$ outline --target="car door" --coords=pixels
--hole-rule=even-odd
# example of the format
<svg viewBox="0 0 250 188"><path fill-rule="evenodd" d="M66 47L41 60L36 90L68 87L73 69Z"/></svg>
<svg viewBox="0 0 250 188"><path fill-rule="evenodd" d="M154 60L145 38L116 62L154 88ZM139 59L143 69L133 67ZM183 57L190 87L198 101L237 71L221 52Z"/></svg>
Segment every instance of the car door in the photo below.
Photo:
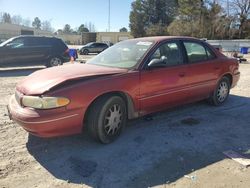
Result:
<svg viewBox="0 0 250 188"><path fill-rule="evenodd" d="M52 45L49 39L45 37L30 37L28 42L30 49L30 55L28 60L27 58L27 64L34 65L44 65L44 64L48 59L48 54L51 54L51 47Z"/></svg>
<svg viewBox="0 0 250 188"><path fill-rule="evenodd" d="M221 64L216 57L216 56L210 48L204 43L197 41L191 41L185 40L187 41L183 41L184 46L186 50L187 59L188 63L188 67L186 77L188 84L189 93L189 97L190 101L196 101L208 97L210 93L214 90L215 85L219 75Z"/></svg>
<svg viewBox="0 0 250 188"><path fill-rule="evenodd" d="M139 98L141 110L141 114L143 115L177 105L184 102L186 97L189 94L184 90L187 82L186 77L187 66L184 62L183 55L183 48L179 41L170 41L162 44L156 49L149 59L146 66L140 73L140 96ZM160 59L163 60L163 66L155 67L150 67L150 62Z"/></svg>
<svg viewBox="0 0 250 188"><path fill-rule="evenodd" d="M99 53L103 51L107 48L108 48L107 44L101 43L99 43L99 47L98 51Z"/></svg>
<svg viewBox="0 0 250 188"><path fill-rule="evenodd" d="M95 43L91 44L88 48L90 53L96 53L97 51L97 43Z"/></svg>
<svg viewBox="0 0 250 188"><path fill-rule="evenodd" d="M0 49L0 67L4 67L8 64L6 64L7 52L9 48L5 46L1 46Z"/></svg>
<svg viewBox="0 0 250 188"><path fill-rule="evenodd" d="M100 53L102 50L102 44L100 43L96 43L95 51L96 53Z"/></svg>
<svg viewBox="0 0 250 188"><path fill-rule="evenodd" d="M8 43L4 46L4 60L2 63L3 66L8 66L6 67L13 66L21 66L25 65L26 61L29 57L30 53L28 48L27 50L27 41L25 37L22 37L14 39Z"/></svg>

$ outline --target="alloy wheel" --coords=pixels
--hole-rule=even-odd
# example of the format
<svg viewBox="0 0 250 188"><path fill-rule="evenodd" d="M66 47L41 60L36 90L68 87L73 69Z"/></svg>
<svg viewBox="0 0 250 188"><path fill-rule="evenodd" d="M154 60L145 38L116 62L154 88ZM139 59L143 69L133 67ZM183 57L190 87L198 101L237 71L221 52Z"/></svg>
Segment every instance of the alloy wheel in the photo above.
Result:
<svg viewBox="0 0 250 188"><path fill-rule="evenodd" d="M227 98L229 89L228 86L228 84L227 83L223 81L223 82L220 83L217 93L217 98L219 102L222 102Z"/></svg>
<svg viewBox="0 0 250 188"><path fill-rule="evenodd" d="M121 127L122 117L122 113L121 106L117 104L115 104L108 110L104 119L104 129L107 135L115 135Z"/></svg>
<svg viewBox="0 0 250 188"><path fill-rule="evenodd" d="M52 58L50 61L50 65L53 66L57 66L61 65L61 59L56 57Z"/></svg>

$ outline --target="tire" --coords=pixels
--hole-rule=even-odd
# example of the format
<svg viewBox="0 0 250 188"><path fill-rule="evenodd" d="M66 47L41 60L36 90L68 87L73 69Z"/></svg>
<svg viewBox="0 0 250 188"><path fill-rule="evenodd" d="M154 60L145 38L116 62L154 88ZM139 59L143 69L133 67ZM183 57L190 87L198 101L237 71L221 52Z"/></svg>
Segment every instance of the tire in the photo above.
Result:
<svg viewBox="0 0 250 188"><path fill-rule="evenodd" d="M113 142L120 135L126 124L127 118L127 112L126 105L124 101L121 97L117 96L107 96L99 99L93 104L88 114L87 125L88 131L91 136L96 140L104 144L107 144Z"/></svg>
<svg viewBox="0 0 250 188"><path fill-rule="evenodd" d="M62 65L63 63L61 59L62 58L57 57L53 57L51 58L50 58L48 62L47 67L51 67L58 66Z"/></svg>
<svg viewBox="0 0 250 188"><path fill-rule="evenodd" d="M215 90L214 91L212 95L209 100L211 104L216 105L214 106L219 106L223 104L227 99L229 95L230 91L230 82L228 78L227 77L223 77L218 83Z"/></svg>
<svg viewBox="0 0 250 188"><path fill-rule="evenodd" d="M89 54L89 50L85 49L84 48L83 53L84 55L88 55Z"/></svg>

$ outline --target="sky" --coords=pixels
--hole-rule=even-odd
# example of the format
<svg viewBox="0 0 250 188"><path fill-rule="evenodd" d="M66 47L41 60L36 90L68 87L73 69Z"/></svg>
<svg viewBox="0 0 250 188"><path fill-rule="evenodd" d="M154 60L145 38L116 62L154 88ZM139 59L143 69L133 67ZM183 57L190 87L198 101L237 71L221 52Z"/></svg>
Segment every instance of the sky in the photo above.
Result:
<svg viewBox="0 0 250 188"><path fill-rule="evenodd" d="M68 24L74 29L87 22L90 22L95 25L96 31L108 31L108 20L109 0L0 0L0 12L5 12L10 13L11 16L15 15L19 15L23 18L27 19L28 17L32 22L36 16L42 21L46 20L50 21L52 26L55 30L63 28L65 24ZM120 28L125 27L129 30L129 16L131 9L131 4L134 0L110 0L110 31L119 31Z"/></svg>

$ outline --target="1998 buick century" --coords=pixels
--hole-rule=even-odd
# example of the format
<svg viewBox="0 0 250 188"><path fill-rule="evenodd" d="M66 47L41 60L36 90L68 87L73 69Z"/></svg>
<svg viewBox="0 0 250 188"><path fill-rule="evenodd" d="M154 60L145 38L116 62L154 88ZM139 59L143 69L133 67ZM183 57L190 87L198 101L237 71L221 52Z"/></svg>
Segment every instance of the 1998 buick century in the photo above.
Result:
<svg viewBox="0 0 250 188"><path fill-rule="evenodd" d="M65 65L41 70L33 73L17 84L15 94L11 98L8 106L9 116L26 130L32 134L42 137L51 137L81 133L85 126L90 134L97 140L103 143L109 143L115 140L120 134L125 126L128 119L132 119L179 105L207 99L215 105L221 105L228 99L230 89L236 85L240 76L238 60L228 58L207 43L198 39L186 37L150 37L127 40L114 45L84 64Z"/></svg>

